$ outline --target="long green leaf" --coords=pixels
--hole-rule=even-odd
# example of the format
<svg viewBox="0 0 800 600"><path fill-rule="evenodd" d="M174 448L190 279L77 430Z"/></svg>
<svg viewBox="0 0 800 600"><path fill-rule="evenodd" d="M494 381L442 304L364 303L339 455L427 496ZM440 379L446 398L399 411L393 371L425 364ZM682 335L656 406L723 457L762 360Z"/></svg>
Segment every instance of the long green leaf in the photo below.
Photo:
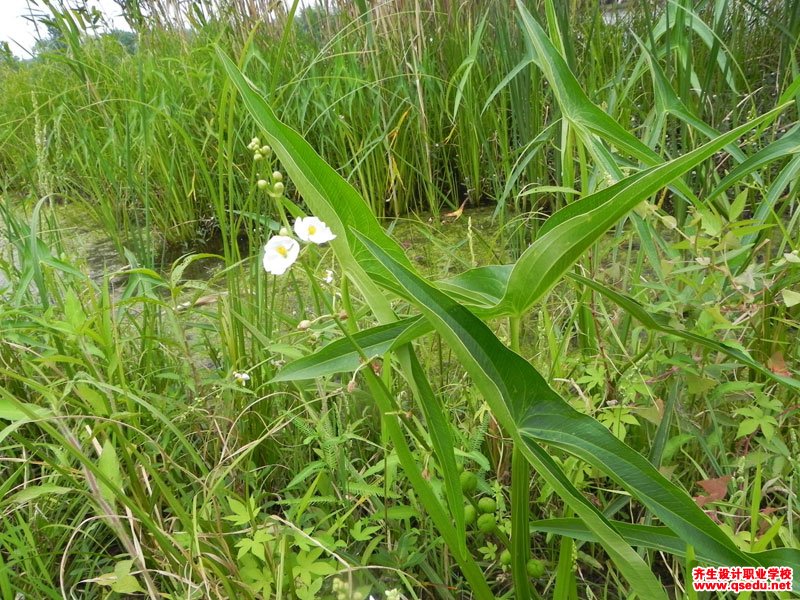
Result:
<svg viewBox="0 0 800 600"><path fill-rule="evenodd" d="M775 117L784 107L780 106L674 160L639 172L608 187L564 207L548 219L540 230L540 235L510 269L481 268L468 271L442 284L444 289L460 295L488 313L521 315L557 283L579 257L613 225L626 215L634 206L714 154L750 129Z"/></svg>
<svg viewBox="0 0 800 600"><path fill-rule="evenodd" d="M649 50L641 41L637 39L647 61L651 73L656 100L655 110L661 113L673 115L711 139L718 137L721 133L703 121L695 114L688 107L679 97L669 82L659 63ZM738 147L731 143L724 148L737 162L741 163L745 161L747 157ZM757 175L759 182L761 177Z"/></svg>
<svg viewBox="0 0 800 600"><path fill-rule="evenodd" d="M337 258L346 272L369 301L371 307L381 321L387 322L396 320L388 303L381 301L372 281L366 274L380 274L380 265L360 244L352 232L357 231L369 235L397 260L408 265L407 259L399 245L387 235L373 214L369 206L352 186L321 158L300 134L280 121L257 87L244 76L236 65L223 51L218 49L217 53L227 74L240 94L245 105L258 124L295 185L314 214L325 222L338 237L330 243Z"/></svg>
<svg viewBox="0 0 800 600"><path fill-rule="evenodd" d="M592 280L570 272L568 276L578 282L591 288L616 304L648 328L681 338L690 342L698 344L706 348L726 355L762 374L793 389L800 391L800 382L793 378L777 374L754 360L747 354L734 346L695 334L690 332L677 329L669 324L669 319L663 315L653 314L649 312L639 303L634 299Z"/></svg>
<svg viewBox="0 0 800 600"><path fill-rule="evenodd" d="M255 85L246 79L234 62L218 48L217 53L228 76L240 94L245 104L313 214L325 221L337 236L330 244L344 271L353 281L380 322L386 324L398 320L390 304L374 282L387 279L380 263L360 242L356 233L366 234L386 252L401 264L410 264L399 245L387 235L367 204L354 188L326 163L298 133L280 121ZM461 489L455 469L454 449L441 428L445 419L441 405L433 401L429 390L419 387L414 366L415 359L408 346L400 346L395 352L404 374L428 420L435 454L441 467L452 516L456 524L455 536L447 536L449 545L473 588L486 598L488 587L472 557L466 550L463 505L459 502L452 505ZM444 508L438 505L427 507L437 515ZM386 417L388 421L397 420L395 415Z"/></svg>
<svg viewBox="0 0 800 600"><path fill-rule="evenodd" d="M562 57L541 27L527 10L521 0L517 0L517 6L523 31L534 52L533 58L550 84L565 118L585 132L590 132L601 137L605 141L635 157L648 167L662 162L661 157L626 130L610 116L593 103L586 94ZM591 141L586 138L587 145Z"/></svg>
<svg viewBox="0 0 800 600"><path fill-rule="evenodd" d="M516 441L525 443L531 458L536 458L533 447L543 442L570 452L603 471L627 490L688 543L720 564L759 564L756 557L739 550L729 537L700 509L688 494L664 478L647 459L627 446L594 419L575 410L554 392L535 369L526 361L503 345L485 324L463 307L387 255L376 245L364 240L368 247L390 272L405 292L404 296L414 303L442 336L450 343L486 398L500 423ZM627 563L619 567L629 576L637 572L635 563ZM608 529L600 527L596 533L608 534L611 525L604 521Z"/></svg>
<svg viewBox="0 0 800 600"><path fill-rule="evenodd" d="M555 442L555 438L528 421L532 418L538 420L531 412L537 407L557 405L559 414L555 418L559 429L576 417L582 417L554 393L530 364L501 344L484 323L459 304L392 259L376 245L364 237L364 242L391 273L410 299L416 304L457 354L488 402L496 419L540 475L545 479L602 540L603 546L635 589L645 596L663 598L665 593L641 559L608 523L605 517L574 488L550 456L538 443L539 438ZM592 418L584 417L595 424L619 445L623 445Z"/></svg>
<svg viewBox="0 0 800 600"><path fill-rule="evenodd" d="M356 371L361 365L361 352L368 357L381 356L405 344L430 331L430 325L419 317L411 317L406 319L366 329L353 335L353 339L361 350L354 348L350 340L346 338L335 340L315 352L287 364L271 381L276 382L294 381L319 378L337 373Z"/></svg>
<svg viewBox="0 0 800 600"><path fill-rule="evenodd" d="M611 521L614 526L631 546L657 550L681 557L685 557L687 553L687 541L666 527L635 524L618 521ZM571 518L553 518L529 523L531 532L551 533L584 541L597 542L597 538L581 519ZM800 583L800 550L792 548L779 548L772 550L757 552L750 555L756 564L766 567L781 565L792 567L794 574L794 588L797 589ZM725 566L715 560L713 556L709 556L697 551L696 556L703 564L714 564Z"/></svg>
<svg viewBox="0 0 800 600"><path fill-rule="evenodd" d="M755 153L728 173L710 193L708 197L713 198L720 194L751 173L772 162L787 156L792 156L800 154L800 126L795 126L783 136Z"/></svg>

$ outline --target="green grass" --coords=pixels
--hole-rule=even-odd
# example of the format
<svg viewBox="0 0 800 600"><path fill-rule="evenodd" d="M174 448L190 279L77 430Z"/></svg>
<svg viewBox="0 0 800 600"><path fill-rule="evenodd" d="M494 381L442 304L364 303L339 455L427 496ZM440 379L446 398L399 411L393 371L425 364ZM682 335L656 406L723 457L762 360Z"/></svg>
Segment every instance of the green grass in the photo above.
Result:
<svg viewBox="0 0 800 600"><path fill-rule="evenodd" d="M0 56L0 491L0 598L301 598L364 598L394 590L403 598L541 598L704 597L691 591L691 568L723 563L798 565L798 301L797 214L800 2L630 2L612 24L595 2L466 2L402 2L367 12L362 1L330 15L320 8L255 22L238 2L214 4L227 18L195 18L190 32L166 22L160 1L132 3L128 10L156 8L131 38L83 36L87 17L57 9L51 23L56 38L29 62ZM304 213L322 217L338 236L329 246L303 245L299 262L280 278L264 274L261 249L269 237ZM101 270L75 232L87 226L116 253ZM254 136L273 147L257 162L248 144Z"/></svg>

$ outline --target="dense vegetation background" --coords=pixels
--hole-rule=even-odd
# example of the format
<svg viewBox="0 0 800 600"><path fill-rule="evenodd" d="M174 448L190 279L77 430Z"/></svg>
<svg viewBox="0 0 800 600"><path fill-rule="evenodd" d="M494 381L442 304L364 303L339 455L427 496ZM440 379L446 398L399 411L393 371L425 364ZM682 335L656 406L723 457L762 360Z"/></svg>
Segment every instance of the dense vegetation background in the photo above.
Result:
<svg viewBox="0 0 800 600"><path fill-rule="evenodd" d="M0 598L162 598L532 598L698 597L690 587L693 566L730 563L798 565L798 311L800 303L798 240L800 1L635 0L613 7L594 2L416 0L328 2L305 8L286 2L118 0L132 31L103 33L101 14L41 0L47 34L28 61L0 52ZM266 275L260 256L265 242L304 213L322 216L338 236L331 246L309 245L286 276ZM550 431L537 409L549 401L558 420ZM400 245L377 233L376 217ZM276 122L271 111L310 145ZM481 267L515 264L515 271Z"/></svg>

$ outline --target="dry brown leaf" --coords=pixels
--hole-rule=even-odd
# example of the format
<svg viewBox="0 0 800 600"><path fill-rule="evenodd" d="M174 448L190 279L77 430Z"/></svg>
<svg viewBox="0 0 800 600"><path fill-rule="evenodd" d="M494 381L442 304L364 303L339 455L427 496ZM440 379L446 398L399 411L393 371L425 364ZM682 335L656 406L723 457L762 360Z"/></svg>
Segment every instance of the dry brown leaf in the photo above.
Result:
<svg viewBox="0 0 800 600"><path fill-rule="evenodd" d="M786 366L785 360L781 351L776 351L770 358L768 361L768 366L770 370L774 373L778 375L787 376L791 376L791 373Z"/></svg>
<svg viewBox="0 0 800 600"><path fill-rule="evenodd" d="M721 477L698 481L697 483L706 493L706 495L700 495L694 498L698 506L702 507L709 503L719 501L723 499L727 496L727 486L731 479L731 476L725 476Z"/></svg>
<svg viewBox="0 0 800 600"><path fill-rule="evenodd" d="M447 213L446 213L442 216L447 217L451 217L455 219L453 220L457 220L463 213L467 200L464 200L461 205L457 210Z"/></svg>

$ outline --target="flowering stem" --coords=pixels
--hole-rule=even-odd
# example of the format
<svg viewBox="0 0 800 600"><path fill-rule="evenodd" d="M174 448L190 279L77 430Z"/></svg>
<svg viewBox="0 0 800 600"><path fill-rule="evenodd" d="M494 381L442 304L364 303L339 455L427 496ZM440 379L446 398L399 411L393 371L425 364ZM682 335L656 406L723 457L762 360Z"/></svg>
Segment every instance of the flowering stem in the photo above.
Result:
<svg viewBox="0 0 800 600"><path fill-rule="evenodd" d="M354 333L356 328L356 315L352 305L351 297L349 289L349 281L346 276L342 275L342 301L345 312L348 316L347 323L348 330L350 333Z"/></svg>

